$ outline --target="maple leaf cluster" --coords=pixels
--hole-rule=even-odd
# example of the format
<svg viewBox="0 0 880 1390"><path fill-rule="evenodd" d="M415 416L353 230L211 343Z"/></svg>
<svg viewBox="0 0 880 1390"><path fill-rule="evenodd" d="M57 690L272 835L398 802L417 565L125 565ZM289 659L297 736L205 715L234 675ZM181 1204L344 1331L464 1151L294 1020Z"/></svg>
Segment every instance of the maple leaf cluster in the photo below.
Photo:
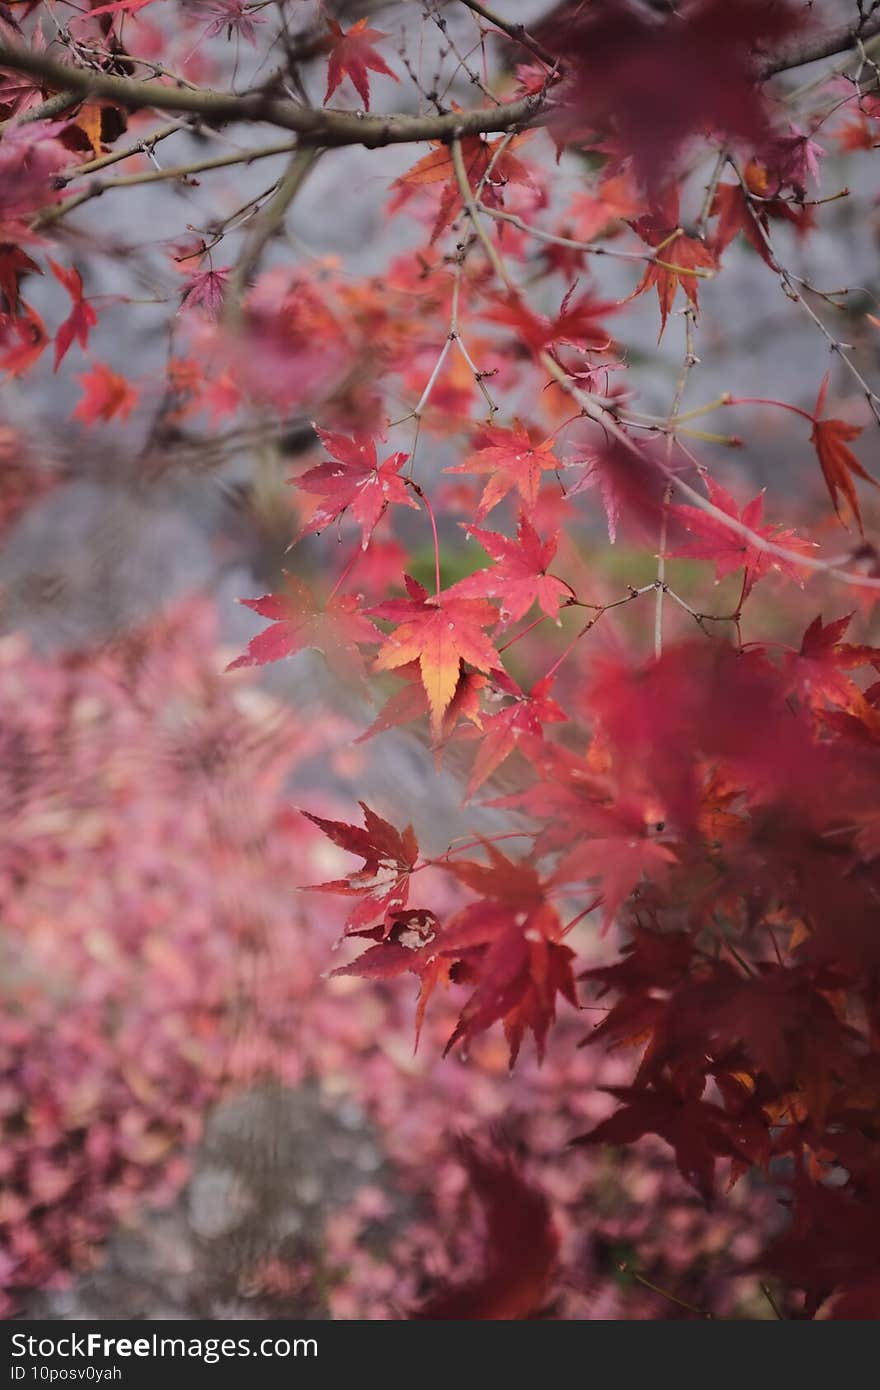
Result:
<svg viewBox="0 0 880 1390"><path fill-rule="evenodd" d="M722 646L679 647L637 673L615 664L597 672L589 698L603 732L603 761L557 756L528 734L537 775L529 789L506 801L539 823L533 858L511 859L487 842L484 862L451 855L430 862L477 896L441 921L430 908L413 906L410 879L421 870L410 828L402 836L365 808L369 831L318 822L336 842L365 860L364 869L323 888L358 896L346 930L375 944L339 973L383 980L409 971L420 980L419 1018L437 987L463 986L468 993L446 1047L467 1044L499 1020L505 1026L512 1064L528 1030L542 1055L559 1000L585 1001L575 978L615 1001L585 1043L637 1047L642 1055L631 1084L611 1089L621 1107L578 1142L623 1145L653 1133L672 1146L681 1172L709 1203L716 1195L719 1164L734 1182L746 1171L788 1158L798 1178L789 1185L794 1230L811 1228L814 1205L830 1202L826 1179L842 1174L830 1191L844 1213L873 1198L870 1175L876 1162L872 1107L859 1110L873 1068L868 1018L874 1006L877 787L880 753L875 707L851 680L853 670L880 667L880 650L843 642L847 620L823 626L818 619L780 663L757 651L741 656ZM554 897L578 882L604 906L605 921L630 920L632 936L618 964L578 971ZM793 1236L770 1247L767 1267L804 1289L808 1314L830 1298L847 1306L862 1293L836 1265L798 1265Z"/></svg>

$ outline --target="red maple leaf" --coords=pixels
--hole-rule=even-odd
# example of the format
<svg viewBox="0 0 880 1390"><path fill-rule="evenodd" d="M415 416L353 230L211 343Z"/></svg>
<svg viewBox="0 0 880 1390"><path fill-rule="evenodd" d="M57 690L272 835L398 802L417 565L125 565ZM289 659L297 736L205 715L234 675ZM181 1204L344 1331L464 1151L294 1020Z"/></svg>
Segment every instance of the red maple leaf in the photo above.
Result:
<svg viewBox="0 0 880 1390"><path fill-rule="evenodd" d="M857 1317L876 1316L878 1286L880 1282L880 1211L876 1197L876 1178L862 1201L850 1190L810 1181L802 1172L793 1181L792 1219L761 1254L761 1267L805 1291L806 1314L812 1315L823 1301L834 1295L840 1298L840 1305L830 1311L831 1318Z"/></svg>
<svg viewBox="0 0 880 1390"><path fill-rule="evenodd" d="M366 18L360 19L346 32L335 19L329 17L327 21L333 37L328 66L325 105L345 77L349 77L363 101L365 110L370 110L370 93L368 69L390 77L397 82L399 78L372 45L388 37L385 33L368 27Z"/></svg>
<svg viewBox="0 0 880 1390"><path fill-rule="evenodd" d="M106 364L96 363L89 372L81 375L77 379L83 387L83 395L74 412L74 418L80 419L88 425L99 419L107 421L115 417L126 418L138 402L140 394L125 377L115 372Z"/></svg>
<svg viewBox="0 0 880 1390"><path fill-rule="evenodd" d="M567 717L558 704L548 695L553 683L552 678L539 681L528 695L518 689L514 682L509 677L497 680L498 687L514 697L512 703L504 709L483 718L478 751L472 768L467 790L468 799L498 769L517 748L521 739L543 739L543 726L547 723L565 721Z"/></svg>
<svg viewBox="0 0 880 1390"><path fill-rule="evenodd" d="M770 218L789 222L801 236L815 225L814 207L772 194L768 169L758 161L752 159L741 172L745 188L740 184L719 184L709 214L718 218L712 244L716 254L720 254L740 231L770 268L777 270L768 243Z"/></svg>
<svg viewBox="0 0 880 1390"><path fill-rule="evenodd" d="M602 932L609 928L622 904L629 898L646 875L656 882L666 877L670 864L677 863L677 856L671 848L649 833L651 825L641 807L624 805L611 808L598 806L583 809L575 827L579 841L564 857L554 875L554 881L562 883L585 879L599 881L603 907Z"/></svg>
<svg viewBox="0 0 880 1390"><path fill-rule="evenodd" d="M204 32L206 38L217 36L225 29L228 41L234 32L248 42L257 43L256 26L265 22L265 17L256 13L256 8L242 0L211 0L205 6L206 12L215 16Z"/></svg>
<svg viewBox="0 0 880 1390"><path fill-rule="evenodd" d="M575 1006L577 1001L572 966L575 953L562 943L563 927L556 910L546 901L545 886L529 860L511 861L491 843L485 844L489 864L472 861L449 861L448 871L484 898L462 909L446 925L440 945L442 953L459 961L454 977L475 984L444 1051L481 1034L498 1021L503 1021L513 1066L527 1029L533 1033L539 1058L543 1057L547 1034L555 1017L556 997L560 994Z"/></svg>
<svg viewBox="0 0 880 1390"><path fill-rule="evenodd" d="M483 1154L470 1142L462 1145L462 1156L468 1170L471 1188L483 1208L486 1230L482 1272L470 1278L441 1284L429 1299L409 1315L415 1320L518 1320L539 1312L547 1297L558 1254L559 1241L546 1197L525 1181L508 1155L499 1151Z"/></svg>
<svg viewBox="0 0 880 1390"><path fill-rule="evenodd" d="M659 931L637 926L630 941L623 947L621 959L613 965L593 968L583 972L578 978L598 981L601 986L599 998L612 988L627 994L638 994L647 990L670 989L687 973L694 950L694 941L689 933L681 931Z"/></svg>
<svg viewBox="0 0 880 1390"><path fill-rule="evenodd" d="M75 338L83 349L87 348L89 332L97 323L97 317L93 308L83 297L83 285L80 273L75 267L63 268L49 257L48 263L54 275L67 291L71 298L72 306L70 315L58 328L55 339L55 356L54 369L57 370Z"/></svg>
<svg viewBox="0 0 880 1390"><path fill-rule="evenodd" d="M26 234L24 222L33 212L49 203L57 202L62 196L61 188L55 177L64 166L70 162L71 156L58 137L66 129L68 122L63 121L9 123L4 131L0 151L0 226L6 225L7 231L22 239Z"/></svg>
<svg viewBox="0 0 880 1390"><path fill-rule="evenodd" d="M819 706L826 702L843 706L849 706L860 692L854 683L844 672L872 665L880 671L880 649L860 644L845 643L842 639L853 617L851 613L825 625L820 615L813 620L805 632L798 653L786 653L785 670L790 689L808 705Z"/></svg>
<svg viewBox="0 0 880 1390"><path fill-rule="evenodd" d="M466 526L467 533L477 540L496 563L454 584L447 592L463 598L495 598L501 601L500 619L503 626L522 619L536 601L544 613L558 621L557 613L560 604L571 598L571 590L565 582L547 572L556 552L559 532L542 541L525 514L520 513L516 540L472 526Z"/></svg>
<svg viewBox="0 0 880 1390"><path fill-rule="evenodd" d="M315 429L332 460L318 465L293 480L299 488L322 498L322 502L300 533L300 538L321 531L349 508L362 531L362 549L367 550L375 527L390 503L416 508L417 504L399 473L409 454L393 453L379 466L374 442L369 434L358 432L352 438Z"/></svg>
<svg viewBox="0 0 880 1390"><path fill-rule="evenodd" d="M525 428L517 422L512 429L490 426L483 428L477 437L480 447L463 462L445 469L446 473L473 473L489 475L475 515L477 521L481 520L515 487L527 508L533 509L537 503L542 471L559 469L559 462L553 452L553 439L547 439L539 444L534 444Z"/></svg>
<svg viewBox="0 0 880 1390"><path fill-rule="evenodd" d="M431 910L411 908L386 910L382 924L371 929L351 930L352 919L359 910L360 904L349 919L348 935L372 940L376 942L352 962L332 972L334 976L351 976L369 979L394 979L409 971L420 978L420 990L416 1013L415 1048L417 1052L426 1009L431 995L439 983L448 984L453 962L440 953L440 922Z"/></svg>
<svg viewBox="0 0 880 1390"><path fill-rule="evenodd" d="M413 828L409 825L401 832L360 801L365 825L361 827L326 819L306 811L301 812L338 846L364 860L363 868L350 872L345 878L310 886L309 890L355 896L359 899L345 923L347 932L364 928L378 917L384 919L406 907L410 876L418 860L419 848Z"/></svg>
<svg viewBox="0 0 880 1390"><path fill-rule="evenodd" d="M535 313L519 295L511 294L500 298L484 314L485 319L509 329L521 347L535 358L561 342L573 344L577 346L604 350L610 346L611 339L603 324L596 321L618 309L615 304L593 300L587 292L574 300L573 285L562 301L558 314L551 318Z"/></svg>
<svg viewBox="0 0 880 1390"><path fill-rule="evenodd" d="M334 595L322 609L310 587L297 577L287 574L285 593L268 595L252 600L239 601L273 624L251 640L245 652L229 665L227 669L261 665L280 660L306 648L317 650L324 656L331 668L344 675L353 673L363 680L364 670L359 646L377 643L378 634L374 626L361 612L353 595Z"/></svg>
<svg viewBox="0 0 880 1390"><path fill-rule="evenodd" d="M179 311L198 309L210 320L217 321L221 314L227 279L232 269L231 265L197 273L188 280L183 292Z"/></svg>
<svg viewBox="0 0 880 1390"><path fill-rule="evenodd" d="M643 202L629 173L616 173L603 179L595 191L577 194L571 201L566 212L572 237L582 241L591 241L613 223L634 216Z"/></svg>
<svg viewBox="0 0 880 1390"><path fill-rule="evenodd" d="M637 1079L658 1074L663 1067L686 1066L695 1055L717 1063L740 1047L752 1071L764 1074L782 1094L792 1090L807 1074L811 1050L821 1038L820 1052L827 1064L843 1077L852 1062L847 1056L847 1041L859 1035L839 1022L827 998L818 990L805 969L766 967L746 978L728 962L717 961L705 966L697 977L682 980L666 1000L655 1023L653 1042Z"/></svg>
<svg viewBox="0 0 880 1390"><path fill-rule="evenodd" d="M767 230L769 223L768 209L771 205L767 200L769 181L767 170L757 161L751 160L742 171L743 186L739 181L732 184L720 183L715 192L710 209L710 216L718 218L712 245L719 255L741 232L768 266L773 270L774 264L766 241L759 228ZM750 201L746 191L761 200L757 202Z"/></svg>
<svg viewBox="0 0 880 1390"><path fill-rule="evenodd" d="M698 293L699 277L692 272L696 270L717 270L717 260L712 251L701 241L686 234L678 224L678 198L676 193L663 198L651 213L632 224L635 231L650 246L656 249L657 260L665 264L649 264L631 297L636 297L656 285L661 315L661 339L679 284L695 309L699 307Z"/></svg>
<svg viewBox="0 0 880 1390"><path fill-rule="evenodd" d="M744 567L746 571L742 598L746 598L756 582L770 571L775 570L803 586L803 580L796 563L758 548L749 539L717 518L694 506L671 506L670 512L688 532L700 538L694 541L683 541L666 553L671 557L710 560L714 562L717 582ZM795 554L810 555L815 548L814 544L797 537L795 532L775 525L762 525L764 493L760 493L739 511L733 497L712 478L705 478L711 504L763 538L781 546Z"/></svg>
<svg viewBox="0 0 880 1390"><path fill-rule="evenodd" d="M856 476L877 487L878 483L865 469L847 445L862 433L862 428L835 418L821 419L829 382L830 373L825 374L813 413L813 426L811 441L816 449L826 484L837 515L841 517L839 496L842 496L858 525L860 532L864 535L861 514L852 476Z"/></svg>
<svg viewBox="0 0 880 1390"><path fill-rule="evenodd" d="M628 448L620 441L610 438L598 449L580 457L566 459L566 467L586 465L584 475L568 490L570 495L592 487L597 488L605 511L610 542L615 543L621 523L638 541L646 541L657 535L664 512L674 532L676 525L667 501L668 474L646 447L632 444ZM668 530L668 540L673 540L673 532Z"/></svg>
<svg viewBox="0 0 880 1390"><path fill-rule="evenodd" d="M621 1109L573 1142L579 1145L611 1144L618 1145L632 1144L647 1134L657 1134L673 1147L679 1170L709 1204L713 1195L716 1162L720 1157L739 1158L742 1151L730 1135L734 1127L730 1118L721 1107L689 1095L683 1096L668 1083L658 1082L652 1087L601 1087L623 1103Z"/></svg>
<svg viewBox="0 0 880 1390"><path fill-rule="evenodd" d="M25 301L19 301L19 312L13 317L0 314L0 370L14 377L26 373L40 357L50 340L42 319Z"/></svg>
<svg viewBox="0 0 880 1390"><path fill-rule="evenodd" d="M456 692L462 660L485 672L501 667L500 657L482 629L498 623L497 609L484 600L455 598L443 593L433 596L412 578L405 576L409 599L390 600L367 611L373 615L396 624L394 631L385 641L376 659L377 670L391 670L418 660L431 711L433 734L439 737L443 715Z"/></svg>

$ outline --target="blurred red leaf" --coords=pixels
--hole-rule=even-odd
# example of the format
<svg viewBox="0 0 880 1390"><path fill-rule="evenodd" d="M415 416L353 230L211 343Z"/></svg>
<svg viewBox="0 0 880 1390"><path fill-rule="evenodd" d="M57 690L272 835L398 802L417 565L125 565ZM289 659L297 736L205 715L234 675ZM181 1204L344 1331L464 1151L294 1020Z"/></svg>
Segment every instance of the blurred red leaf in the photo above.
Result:
<svg viewBox="0 0 880 1390"><path fill-rule="evenodd" d="M306 648L315 649L323 655L330 666L344 676L353 674L363 679L364 669L359 646L377 643L379 636L373 624L362 613L355 598L350 595L333 595L322 608L309 586L295 576L286 574L284 593L267 595L253 600L239 600L273 624L251 640L244 654L231 663L227 669L258 665L280 660Z"/></svg>
<svg viewBox="0 0 880 1390"><path fill-rule="evenodd" d="M55 358L54 367L56 371L75 338L84 350L87 346L90 329L97 324L97 316L93 308L83 297L83 287L81 275L75 267L64 268L50 258L48 263L57 280L64 286L73 301L70 315L58 328L55 339Z"/></svg>
<svg viewBox="0 0 880 1390"><path fill-rule="evenodd" d="M613 129L625 154L631 156L638 175L649 188L657 190L687 139L709 133L754 151L772 140L773 128L758 77L758 55L796 29L802 19L789 3L767 4L762 0L705 0L660 14L652 8L604 0L587 8L574 4L567 8L572 22L566 27L564 14L556 38L576 70L568 95L579 120L600 130Z"/></svg>
<svg viewBox="0 0 880 1390"><path fill-rule="evenodd" d="M83 388L83 395L74 412L74 417L86 424L92 424L99 420L108 421L116 417L125 420L139 401L139 392L124 376L115 372L105 363L96 363L89 372L77 378Z"/></svg>
<svg viewBox="0 0 880 1390"><path fill-rule="evenodd" d="M418 1320L518 1320L539 1314L549 1294L560 1242L546 1197L523 1179L510 1157L499 1150L483 1153L469 1142L462 1145L462 1157L468 1171L471 1189L483 1208L486 1230L483 1271L471 1277L441 1285L426 1302L409 1315Z"/></svg>

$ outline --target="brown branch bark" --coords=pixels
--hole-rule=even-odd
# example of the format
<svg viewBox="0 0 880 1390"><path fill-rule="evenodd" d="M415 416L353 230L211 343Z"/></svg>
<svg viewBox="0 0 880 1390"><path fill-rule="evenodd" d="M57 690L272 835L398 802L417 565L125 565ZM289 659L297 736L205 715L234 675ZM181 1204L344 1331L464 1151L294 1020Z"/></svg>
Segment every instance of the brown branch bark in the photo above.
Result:
<svg viewBox="0 0 880 1390"><path fill-rule="evenodd" d="M869 18L860 27L858 23L841 25L833 30L795 40L763 65L760 76L765 80L781 72L844 53L854 48L859 40L867 40L880 32L880 13Z"/></svg>
<svg viewBox="0 0 880 1390"><path fill-rule="evenodd" d="M355 112L310 108L263 91L240 94L206 89L193 90L151 81L143 82L62 64L44 55L22 48L0 45L0 68L29 74L62 91L84 97L103 98L131 111L148 108L195 114L209 124L241 122L265 122L301 135L302 142L324 147L358 144L371 148L400 143L449 139L459 135L508 131L529 124L545 104L543 98L531 96L496 107L437 115L361 115Z"/></svg>

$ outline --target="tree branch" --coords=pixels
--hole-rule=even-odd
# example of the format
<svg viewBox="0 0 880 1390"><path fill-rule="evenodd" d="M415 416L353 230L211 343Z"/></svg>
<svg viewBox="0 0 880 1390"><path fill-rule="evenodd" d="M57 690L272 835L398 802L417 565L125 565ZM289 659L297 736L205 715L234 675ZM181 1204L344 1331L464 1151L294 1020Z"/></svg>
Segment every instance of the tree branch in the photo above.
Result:
<svg viewBox="0 0 880 1390"><path fill-rule="evenodd" d="M207 123L265 122L299 134L304 142L324 147L358 144L371 148L400 143L450 139L454 136L506 131L529 124L547 102L541 94L491 108L435 115L371 115L307 107L261 90L242 94L205 89L193 90L151 81L140 81L61 64L45 55L21 48L0 44L0 68L30 74L68 94L104 99L131 111L148 108L197 114Z"/></svg>
<svg viewBox="0 0 880 1390"><path fill-rule="evenodd" d="M236 265L229 283L230 298L235 301L241 296L258 264L263 251L273 236L281 229L287 212L322 151L309 147L297 149L273 196L264 207Z"/></svg>
<svg viewBox="0 0 880 1390"><path fill-rule="evenodd" d="M326 148L354 144L375 148L393 144L437 140L446 141L468 135L510 131L529 125L548 105L546 94L539 93L492 108L432 115L391 114L377 115L313 108L273 95L267 90L244 93L187 88L154 81L142 81L60 63L45 54L21 47L0 43L0 68L30 75L58 90L37 110L22 117L30 121L59 113L82 98L100 98L129 110L152 109L198 115L207 123L265 122L298 134L302 141ZM844 25L827 33L793 43L765 63L758 74L763 81L775 74L850 50L858 42L880 33L880 13L858 26ZM517 25L499 26L517 38ZM469 6L489 18L490 12L483 6Z"/></svg>
<svg viewBox="0 0 880 1390"><path fill-rule="evenodd" d="M767 61L760 70L760 77L765 80L779 73L846 52L855 47L859 40L867 40L880 32L880 14L876 14L861 24L845 24L823 33L796 40Z"/></svg>

